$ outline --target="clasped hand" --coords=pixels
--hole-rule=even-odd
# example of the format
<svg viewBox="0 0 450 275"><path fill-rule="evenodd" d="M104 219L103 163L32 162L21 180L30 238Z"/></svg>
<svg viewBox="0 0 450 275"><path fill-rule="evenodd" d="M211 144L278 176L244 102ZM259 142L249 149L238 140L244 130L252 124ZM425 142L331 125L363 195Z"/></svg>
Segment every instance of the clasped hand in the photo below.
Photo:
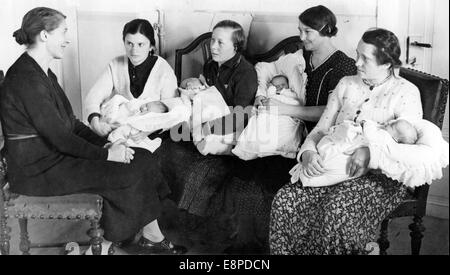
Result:
<svg viewBox="0 0 450 275"><path fill-rule="evenodd" d="M119 140L113 143L110 143L105 146L108 150L108 159L106 160L116 162L125 163L129 164L134 159L134 155L135 151L131 148L126 145L126 141L124 140Z"/></svg>
<svg viewBox="0 0 450 275"><path fill-rule="evenodd" d="M367 147L363 147L357 149L352 153L347 166L347 172L350 177L359 177L365 174L369 171L368 166L370 158L370 152ZM326 169L324 166L323 160L317 152L311 151L305 151L302 155L302 160L303 172L305 176L309 178L319 176L325 173Z"/></svg>
<svg viewBox="0 0 450 275"><path fill-rule="evenodd" d="M368 170L368 166L370 159L370 151L368 147L363 147L356 149L351 155L350 159L348 163L348 170L347 170L350 177L359 177L367 173L369 169Z"/></svg>
<svg viewBox="0 0 450 275"><path fill-rule="evenodd" d="M317 152L311 151L305 151L302 155L303 174L308 178L319 176L326 172L326 169L324 168L323 161L319 154Z"/></svg>
<svg viewBox="0 0 450 275"><path fill-rule="evenodd" d="M258 111L262 106L264 110L269 111L278 110L278 112L282 111L284 106L285 106L283 103L278 100L271 98L263 96L259 96L255 98L255 101L254 106L258 108ZM278 113L279 115L281 114L279 113Z"/></svg>

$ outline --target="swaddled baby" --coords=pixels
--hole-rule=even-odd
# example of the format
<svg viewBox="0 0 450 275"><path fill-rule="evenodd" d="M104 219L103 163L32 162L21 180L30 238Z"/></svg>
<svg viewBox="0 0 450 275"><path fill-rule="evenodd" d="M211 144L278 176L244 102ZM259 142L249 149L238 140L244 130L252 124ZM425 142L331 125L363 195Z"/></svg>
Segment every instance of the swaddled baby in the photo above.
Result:
<svg viewBox="0 0 450 275"><path fill-rule="evenodd" d="M101 105L100 111L101 113L101 119L111 124L115 124L119 127L111 132L108 137L109 141L114 142L121 139L127 140L127 144L130 146L143 148L153 152L161 145L161 139L159 138L152 140L148 138L139 141L135 141L129 137L139 133L141 130L134 128L128 123L130 119L134 119L152 113L168 113L168 108L164 103L157 101L143 103L143 101L138 99L129 100L120 95L115 95L108 101Z"/></svg>
<svg viewBox="0 0 450 275"><path fill-rule="evenodd" d="M256 114L251 117L247 126L239 137L236 146L231 152L243 160L247 160L274 155L280 155L287 158L295 158L301 141L301 133L303 129L301 120L293 118L289 116L281 115L267 111L261 105ZM283 75L278 75L272 78L267 89L267 97L275 99L283 103L291 105L300 105L298 95L289 88L289 81L287 77Z"/></svg>
<svg viewBox="0 0 450 275"><path fill-rule="evenodd" d="M187 96L192 100L198 93L199 92L205 90L207 87L203 84L199 78L187 78L181 82L179 90L180 90L181 94Z"/></svg>
<svg viewBox="0 0 450 275"><path fill-rule="evenodd" d="M349 179L348 164L352 153L358 148L372 144L386 144L390 142L394 142L404 144L415 144L418 138L418 134L414 126L409 122L403 119L389 121L386 125L379 125L375 122L371 121L363 121L359 124L352 121L345 121L338 125L331 127L326 135L323 136L316 147L326 172L319 176L312 177L308 177L303 173L303 168L300 164L293 168L290 172L292 176L291 181L296 183L299 179L303 186L313 187L330 186ZM381 167L381 172L385 172L388 168Z"/></svg>
<svg viewBox="0 0 450 275"><path fill-rule="evenodd" d="M273 98L284 103L292 105L299 105L300 103L297 97L297 94L290 89L289 86L289 81L287 77L283 75L278 75L274 77L273 77L271 81L267 90L267 94L269 98Z"/></svg>
<svg viewBox="0 0 450 275"><path fill-rule="evenodd" d="M115 95L108 101L101 105L100 109L101 115L101 119L111 124L121 124L125 123L130 117L139 115L143 115L149 112L162 113L168 112L167 106L163 103L159 101L154 101L145 103L141 100L137 99L129 100L121 95Z"/></svg>

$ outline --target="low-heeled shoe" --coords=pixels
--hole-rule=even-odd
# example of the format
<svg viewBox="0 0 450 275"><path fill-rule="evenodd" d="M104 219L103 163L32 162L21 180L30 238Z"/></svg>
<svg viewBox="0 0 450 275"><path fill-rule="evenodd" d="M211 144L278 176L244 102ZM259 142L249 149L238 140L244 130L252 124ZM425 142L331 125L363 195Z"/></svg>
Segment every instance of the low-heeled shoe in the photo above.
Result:
<svg viewBox="0 0 450 275"><path fill-rule="evenodd" d="M178 255L187 253L187 248L183 246L177 245L172 244L170 241L165 238L160 242L153 242L142 236L139 240L138 243L139 247L143 248L145 249L147 253L162 254L174 254Z"/></svg>

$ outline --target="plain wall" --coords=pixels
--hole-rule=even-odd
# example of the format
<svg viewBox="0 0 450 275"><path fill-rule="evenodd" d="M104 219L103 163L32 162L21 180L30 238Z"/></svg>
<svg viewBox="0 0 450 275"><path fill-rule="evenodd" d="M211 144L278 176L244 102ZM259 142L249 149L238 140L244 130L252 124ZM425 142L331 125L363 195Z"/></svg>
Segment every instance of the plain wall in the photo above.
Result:
<svg viewBox="0 0 450 275"><path fill-rule="evenodd" d="M334 41L335 45L351 57L355 57L355 47L362 34L367 28L376 26L388 28L397 34L402 44L403 58L405 57L405 42L408 30L406 7L410 0L368 0L358 1L350 0L306 1L292 0L216 0L157 0L153 1L135 0L2 0L0 12L0 38L1 44L0 69L6 71L25 49L16 44L11 34L20 27L21 20L25 12L36 6L47 6L58 9L67 15L71 45L66 51L64 60L55 62L52 67L72 104L76 115L82 117L82 100L110 59L124 52L120 34L123 23L133 17L141 17L149 19L153 23L158 22L158 15L162 24L161 34L163 38L161 53L173 67L175 50L186 46L197 36L212 29L214 23L223 18L232 18L242 23L247 31L249 39L248 48L251 53L264 52L284 38L297 34L298 15L306 8L320 4L327 6L337 15L339 32ZM433 17L429 24L433 24L433 47L430 72L448 79L448 57L449 43L448 0L426 0L427 7L433 7ZM449 168L444 170L444 178L434 182L431 186L429 198L428 214L448 219L448 198ZM185 76L197 75L201 70L200 56L198 52L197 55L186 61L183 68ZM448 141L448 103L444 124L443 135ZM163 13L157 14L158 8Z"/></svg>

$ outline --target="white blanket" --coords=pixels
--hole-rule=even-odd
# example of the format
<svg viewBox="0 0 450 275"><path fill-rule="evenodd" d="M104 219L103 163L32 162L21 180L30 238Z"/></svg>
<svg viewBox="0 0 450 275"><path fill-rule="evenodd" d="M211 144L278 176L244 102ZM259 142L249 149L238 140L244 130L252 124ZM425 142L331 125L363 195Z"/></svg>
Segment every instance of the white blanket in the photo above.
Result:
<svg viewBox="0 0 450 275"><path fill-rule="evenodd" d="M122 139L126 140L128 145L134 147L138 147L146 149L153 153L161 145L161 139L158 138L154 140L146 138L138 142L134 141L131 136L141 131L151 133L160 130L164 131L182 122L189 120L191 112L190 106L184 102L182 98L174 98L166 99L161 101L168 107L169 111L166 113L156 113L150 112L142 114L139 110L139 107L147 102L139 100L129 100L120 95L115 95L109 101L102 105L100 110L103 118L109 123L117 124L120 126L109 134L108 140L112 142Z"/></svg>
<svg viewBox="0 0 450 275"><path fill-rule="evenodd" d="M237 144L232 151L233 154L244 160L248 160L265 157L273 155L280 155L287 158L295 158L297 154L301 140L302 133L303 129L301 120L293 118L289 116L281 115L267 111L261 107L250 119L248 124L238 139ZM268 96L286 104L298 106L300 103L297 94L288 89L284 89L278 94L275 93L275 87L271 86L267 92Z"/></svg>
<svg viewBox="0 0 450 275"><path fill-rule="evenodd" d="M192 113L190 120L191 131L193 137L196 142L201 140L210 133L202 132L202 128L206 122L209 122L222 117L226 116L230 114L230 110L222 96L215 86L211 86L199 91L196 91L193 95L192 91L179 88L181 96L185 102L190 102Z"/></svg>
<svg viewBox="0 0 450 275"><path fill-rule="evenodd" d="M334 149L343 153L333 153L330 159L323 159L330 166L325 166L327 172L321 176L308 179L304 177L301 163L299 163L291 169L291 182L294 183L301 179L303 186L318 187L332 185L350 179L346 168L349 157L349 148L353 150L361 145L368 146L371 154L370 159L369 168L374 169L379 169L382 173L391 178L400 182L409 187L416 187L426 183L431 184L433 180L442 178L442 168L445 168L449 163L449 145L442 137L440 129L432 123L426 120L420 120L412 122L418 133L419 138L416 144L400 144L395 142L386 131L379 129L374 122L367 121L362 132L365 141L361 142L360 138L349 139L350 142L344 146L335 142L335 146L340 146Z"/></svg>
<svg viewBox="0 0 450 275"><path fill-rule="evenodd" d="M371 133L365 133L369 138L369 147L371 155L369 168L376 169L381 169L387 176L404 184L409 187L414 187L422 185L426 183L431 184L433 180L442 178L443 174L441 170L449 164L449 144L443 139L441 131L435 124L423 119L411 122L418 132L418 141L414 145L406 144L399 144L394 142L384 143L386 144L370 141Z"/></svg>
<svg viewBox="0 0 450 275"><path fill-rule="evenodd" d="M108 140L112 142L122 139L126 140L129 146L140 147L153 152L162 144L160 139L151 140L147 138L137 143L129 137L141 131L151 133L158 131L165 131L183 122L189 123L194 139L201 140L207 135L201 130L205 123L230 114L230 110L219 91L214 87L210 87L190 97L181 90L181 97L160 100L170 109L167 113L158 113L150 112L143 114L139 112L139 107L148 102L139 99L129 100L120 95L115 95L107 102L101 106L101 110L102 117L110 123L121 125L109 135Z"/></svg>

